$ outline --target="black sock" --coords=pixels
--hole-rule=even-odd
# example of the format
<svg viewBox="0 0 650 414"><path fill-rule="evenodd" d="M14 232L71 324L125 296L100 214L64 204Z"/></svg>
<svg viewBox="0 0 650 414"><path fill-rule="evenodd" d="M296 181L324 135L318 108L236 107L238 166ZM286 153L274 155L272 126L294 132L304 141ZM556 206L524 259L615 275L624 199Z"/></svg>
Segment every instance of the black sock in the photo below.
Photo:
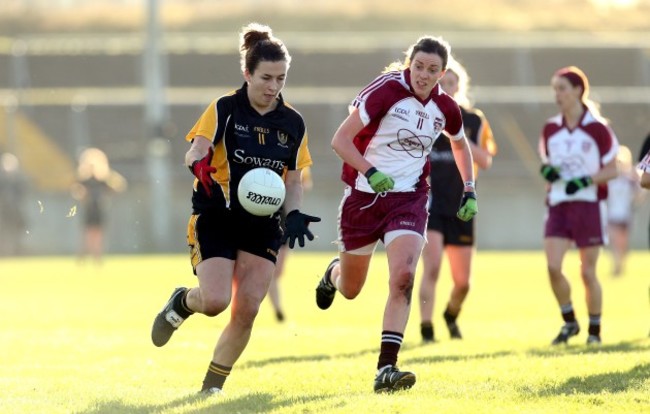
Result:
<svg viewBox="0 0 650 414"><path fill-rule="evenodd" d="M567 323L574 323L577 321L576 320L571 301L567 304L563 305L560 306L563 320Z"/></svg>
<svg viewBox="0 0 650 414"><path fill-rule="evenodd" d="M202 391L206 391L214 387L222 389L226 379L230 373L232 367L228 367L211 362L205 376L203 383Z"/></svg>
<svg viewBox="0 0 650 414"><path fill-rule="evenodd" d="M433 341L434 339L434 330L432 322L428 321L426 322L422 322L421 325L421 335L424 341Z"/></svg>
<svg viewBox="0 0 650 414"><path fill-rule="evenodd" d="M277 321L279 322L283 322L285 318L284 315L284 314L281 310L277 310L275 313Z"/></svg>
<svg viewBox="0 0 650 414"><path fill-rule="evenodd" d="M326 285L330 287L335 288L335 287L331 279L331 271L327 273L326 273L323 278L325 282Z"/></svg>
<svg viewBox="0 0 650 414"><path fill-rule="evenodd" d="M600 325L601 319L601 315L599 314L589 314L589 326L588 331L589 335L592 335L600 337L601 323Z"/></svg>
<svg viewBox="0 0 650 414"><path fill-rule="evenodd" d="M190 289L187 289L183 294L178 296L175 298L173 308L177 312L179 316L185 319L192 315L194 312L187 306L186 299L187 294Z"/></svg>
<svg viewBox="0 0 650 414"><path fill-rule="evenodd" d="M455 323L459 313L453 314L450 310L449 305L447 305L447 307L444 313L443 312L443 316L447 324L453 324Z"/></svg>
<svg viewBox="0 0 650 414"><path fill-rule="evenodd" d="M377 368L379 369L385 366L389 365L396 366L398 354L403 340L403 334L401 333L389 331L382 331L382 336L379 360L378 361Z"/></svg>

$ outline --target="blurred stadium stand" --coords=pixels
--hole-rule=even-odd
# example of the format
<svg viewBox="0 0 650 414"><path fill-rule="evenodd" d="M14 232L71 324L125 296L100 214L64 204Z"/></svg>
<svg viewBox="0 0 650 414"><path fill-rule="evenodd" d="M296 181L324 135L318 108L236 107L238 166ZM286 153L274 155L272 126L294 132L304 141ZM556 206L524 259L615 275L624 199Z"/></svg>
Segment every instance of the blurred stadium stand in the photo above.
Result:
<svg viewBox="0 0 650 414"><path fill-rule="evenodd" d="M74 202L67 192L77 155L83 147L95 146L107 152L113 168L128 178L130 190L112 198L108 251L115 253L183 252L192 178L182 163L188 146L183 137L211 100L243 84L237 50L237 34L197 33L191 34L165 34L162 60L167 87L164 91L167 119L154 142L145 125L146 92L143 86L143 52L146 40L140 35L103 35L0 38L0 152L13 151L20 157L32 184L25 208L31 229L28 244L32 254L74 253L79 239L79 219L66 216ZM474 102L489 118L500 150L491 169L480 174L478 231L479 247L487 249L536 249L541 247L544 193L542 180L538 177L537 138L545 119L557 112L549 84L551 74L559 67L574 64L585 70L592 84L591 97L598 102L622 142L636 154L650 129L650 54L645 35L552 33L508 36L490 33L442 33L452 45L454 55L465 64L471 77ZM332 134L346 115L348 102L390 62L403 58L403 50L419 37L420 33L383 34L379 33L281 34L293 57L284 97L304 115L310 136L315 189L305 196L305 211L324 217L322 223L313 226L319 237L309 249L333 250L338 204L341 194L340 163L329 147ZM647 247L648 202L637 210L637 220L632 233L632 248ZM163 202L171 213L162 224L155 212ZM167 176L151 176L157 167L169 172ZM152 195L163 187L166 200Z"/></svg>

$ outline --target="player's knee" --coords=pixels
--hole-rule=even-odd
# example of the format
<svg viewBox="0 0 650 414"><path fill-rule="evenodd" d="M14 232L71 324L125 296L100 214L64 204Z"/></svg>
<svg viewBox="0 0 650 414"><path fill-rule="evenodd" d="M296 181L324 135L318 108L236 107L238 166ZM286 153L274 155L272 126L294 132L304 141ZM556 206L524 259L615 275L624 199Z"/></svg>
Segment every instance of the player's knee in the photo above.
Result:
<svg viewBox="0 0 650 414"><path fill-rule="evenodd" d="M598 284L598 281L596 277L595 270L583 270L581 273L581 277L584 284L588 286Z"/></svg>
<svg viewBox="0 0 650 414"><path fill-rule="evenodd" d="M468 281L464 281L459 283L455 287L457 291L462 294L465 295L469 292L470 288L470 284Z"/></svg>
<svg viewBox="0 0 650 414"><path fill-rule="evenodd" d="M550 278L553 279L561 278L562 277L562 273L561 266L557 265L553 265L549 264L547 267L547 270Z"/></svg>
<svg viewBox="0 0 650 414"><path fill-rule="evenodd" d="M410 301L414 284L414 272L410 269L405 267L404 269L399 271L395 273L395 276L391 277L391 280L389 284L389 288L392 294L398 294L403 295Z"/></svg>
<svg viewBox="0 0 650 414"><path fill-rule="evenodd" d="M361 287L340 286L339 289L339 293L345 298L349 300L355 299L359 294L361 290Z"/></svg>
<svg viewBox="0 0 650 414"><path fill-rule="evenodd" d="M232 321L239 326L244 329L252 329L253 324L259 311L259 306L252 303L248 303L246 304L239 304L233 312Z"/></svg>
<svg viewBox="0 0 650 414"><path fill-rule="evenodd" d="M440 267L435 267L428 269L423 272L423 279L425 279L430 282L435 283L438 281L440 272Z"/></svg>

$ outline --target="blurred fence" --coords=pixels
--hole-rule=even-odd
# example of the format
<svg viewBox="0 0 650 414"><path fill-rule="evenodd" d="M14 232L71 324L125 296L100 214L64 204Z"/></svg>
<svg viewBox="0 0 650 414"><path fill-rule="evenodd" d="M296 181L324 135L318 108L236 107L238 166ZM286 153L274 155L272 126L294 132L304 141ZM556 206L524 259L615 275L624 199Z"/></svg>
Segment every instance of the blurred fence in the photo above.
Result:
<svg viewBox="0 0 650 414"><path fill-rule="evenodd" d="M66 214L75 203L62 186L42 183L57 182L57 177L68 177L77 154L84 147L97 146L107 153L114 169L125 175L130 184L128 192L113 197L109 221L109 252L136 253L185 250L185 226L190 213L191 177L182 163L188 146L183 137L211 99L242 85L236 33L165 34L161 49L162 79L167 86L161 93L166 119L154 137L145 124L148 94L144 86L147 75L142 62L147 40L142 35L101 35L0 38L0 151L14 151L29 169L30 187L23 206L31 229L25 240L31 253L68 253L74 251L79 241L79 219ZM454 55L465 64L472 79L474 101L490 120L500 150L491 169L479 175L480 216L477 220L479 247L493 249L533 249L541 247L544 190L538 174L537 137L546 118L557 112L549 84L552 72L571 63L584 69L592 84L592 98L598 101L621 141L636 154L650 129L650 51L646 34L542 34L442 33L452 45ZM288 46L293 58L284 97L302 113L307 122L314 165L315 189L306 195L305 211L324 217L314 228L319 237L310 249L333 250L338 203L341 195L340 162L330 149L330 138L347 112L349 101L389 63L402 58L404 51L421 33L278 33ZM634 248L647 247L649 210L647 201L638 210L631 243ZM43 145L49 145L50 158L33 159Z"/></svg>

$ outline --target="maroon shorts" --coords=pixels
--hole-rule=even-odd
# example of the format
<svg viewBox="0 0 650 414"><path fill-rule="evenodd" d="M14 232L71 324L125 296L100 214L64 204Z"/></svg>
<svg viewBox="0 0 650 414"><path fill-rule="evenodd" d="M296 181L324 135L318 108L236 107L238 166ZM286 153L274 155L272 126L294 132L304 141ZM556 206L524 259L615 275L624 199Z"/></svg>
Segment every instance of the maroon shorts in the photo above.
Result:
<svg viewBox="0 0 650 414"><path fill-rule="evenodd" d="M574 201L561 203L557 205L548 207L544 236L547 237L556 237L570 239L574 241L577 247L599 246L607 243L605 229L606 224L604 207L605 208L604 202L596 202Z"/></svg>
<svg viewBox="0 0 650 414"><path fill-rule="evenodd" d="M384 235L390 231L401 230L412 231L425 237L428 214L428 200L426 191L386 193L377 194L358 191L348 187L340 204L338 222L339 241L344 252L358 249L374 243L378 240L384 241Z"/></svg>

